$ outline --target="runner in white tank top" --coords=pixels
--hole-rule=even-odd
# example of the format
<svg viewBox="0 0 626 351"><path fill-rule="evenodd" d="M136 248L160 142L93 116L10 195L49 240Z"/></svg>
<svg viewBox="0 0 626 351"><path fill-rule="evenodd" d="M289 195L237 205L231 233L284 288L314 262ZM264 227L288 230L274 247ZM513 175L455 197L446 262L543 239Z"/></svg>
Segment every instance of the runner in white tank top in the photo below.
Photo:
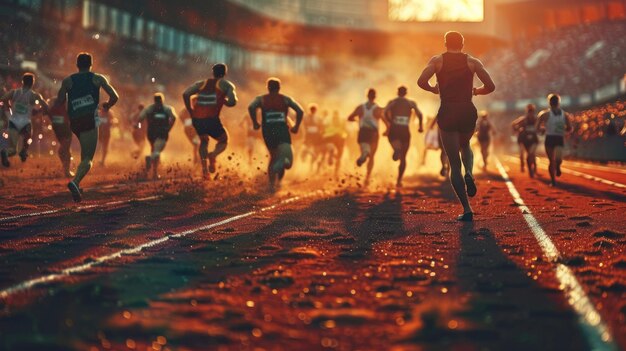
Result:
<svg viewBox="0 0 626 351"><path fill-rule="evenodd" d="M369 159L365 183L368 184L374 164L374 157L377 149L379 137L379 133L378 129L380 119L384 122L388 129L387 121L383 117L383 110L375 103L376 93L375 89L369 89L367 96L369 101L357 107L348 118L349 121L355 121L358 116L359 124L358 142L362 153L356 162L359 167Z"/></svg>
<svg viewBox="0 0 626 351"><path fill-rule="evenodd" d="M548 97L550 108L543 111L539 114L537 122L537 130L541 131L545 131L546 136L545 143L545 147L546 153L549 159L549 171L551 179L551 186L556 186L556 177L561 176L562 151L564 144L564 134L572 130L571 124L567 113L561 109L559 95L551 93ZM545 129L541 128L545 125Z"/></svg>
<svg viewBox="0 0 626 351"><path fill-rule="evenodd" d="M40 94L32 90L35 80L35 76L31 73L25 73L22 78L22 87L11 91L6 94L0 99L4 103L5 109L9 104L11 108L8 131L9 137L9 147L0 151L1 164L5 167L10 167L9 157L14 156L17 152L17 145L21 135L23 141L22 148L19 155L23 163L28 157L28 141L31 137L31 120L33 108L37 105L42 107L44 113L48 113L48 106L46 102Z"/></svg>

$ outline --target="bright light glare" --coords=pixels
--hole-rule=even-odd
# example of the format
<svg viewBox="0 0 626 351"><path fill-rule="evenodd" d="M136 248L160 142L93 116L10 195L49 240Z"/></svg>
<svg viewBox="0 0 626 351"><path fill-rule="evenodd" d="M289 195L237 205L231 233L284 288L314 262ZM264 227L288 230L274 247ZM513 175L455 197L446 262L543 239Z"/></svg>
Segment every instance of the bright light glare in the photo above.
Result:
<svg viewBox="0 0 626 351"><path fill-rule="evenodd" d="M484 0L389 0L389 19L393 21L402 21L407 22L411 21L424 22L481 22L484 18Z"/></svg>

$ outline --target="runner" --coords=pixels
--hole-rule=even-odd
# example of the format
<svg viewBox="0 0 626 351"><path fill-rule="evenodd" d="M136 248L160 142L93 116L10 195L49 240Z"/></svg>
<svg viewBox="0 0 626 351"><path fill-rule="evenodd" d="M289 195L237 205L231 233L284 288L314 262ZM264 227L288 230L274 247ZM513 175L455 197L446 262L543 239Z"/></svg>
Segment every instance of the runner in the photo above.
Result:
<svg viewBox="0 0 626 351"><path fill-rule="evenodd" d="M384 113L386 119L390 126L388 135L389 141L393 149L393 161L400 161L397 180L396 187L402 187L402 180L406 167L406 158L410 145L411 136L409 127L413 112L417 116L419 123L419 132L423 133L423 116L417 105L413 100L406 98L407 88L403 86L398 88L398 97L390 101L385 108Z"/></svg>
<svg viewBox="0 0 626 351"><path fill-rule="evenodd" d="M237 102L237 97L235 91L235 85L229 81L225 79L227 72L227 66L221 62L212 66L213 77L193 84L183 93L183 99L187 110L192 117L192 123L200 139L200 144L199 153L202 165L203 174L205 177L216 171L216 157L220 154L225 151L228 141L228 135L227 131L223 126L220 119L220 113L223 106L234 107ZM208 152L209 136L217 141L215 148L212 152ZM192 95L197 95L197 101L195 106L192 106L191 99ZM207 157L209 162L207 169Z"/></svg>
<svg viewBox="0 0 626 351"><path fill-rule="evenodd" d="M96 121L96 126L98 129L98 138L99 144L101 148L101 155L100 166L104 166L105 162L108 152L111 136L111 129L113 118L113 114L110 109L106 110L101 105L97 112Z"/></svg>
<svg viewBox="0 0 626 351"><path fill-rule="evenodd" d="M442 143L447 155L451 169L451 183L463 207L464 213L457 219L461 221L473 221L473 212L469 202L468 196L475 196L477 191L472 173L473 165L473 155L469 142L474 132L477 118L477 112L472 102L472 95L485 95L495 91L495 86L489 74L479 60L463 52L464 38L460 33L451 31L445 34L445 44L447 49L445 53L433 57L418 79L418 84L420 88L440 95L441 103L437 118ZM475 73L484 85L477 88L472 87ZM433 75L437 76L437 85L433 86L428 82ZM464 178L461 171L461 161L466 173Z"/></svg>
<svg viewBox="0 0 626 351"><path fill-rule="evenodd" d="M130 121L132 128L132 137L137 149L134 151L132 153L133 158L137 159L142 152L144 148L146 137L146 131L145 124L139 122L139 117L144 108L144 104L139 104L135 113L131 117Z"/></svg>
<svg viewBox="0 0 626 351"><path fill-rule="evenodd" d="M139 117L139 122L147 121L147 137L151 147L151 154L145 157L146 165L145 171L147 175L152 167L154 180L159 177L157 172L160 162L160 155L166 145L170 131L177 117L172 106L164 105L165 97L161 92L154 94L154 104L147 107L142 111Z"/></svg>
<svg viewBox="0 0 626 351"><path fill-rule="evenodd" d="M357 106L355 110L348 117L348 121L355 121L358 116L359 120L359 126L358 141L360 148L361 154L356 163L358 167L368 161L365 184L368 184L374 164L374 159L378 144L379 136L379 120L383 120L386 125L387 121L383 117L383 110L375 103L376 93L375 89L369 89L367 95L368 101L361 105Z"/></svg>
<svg viewBox="0 0 626 351"><path fill-rule="evenodd" d="M347 138L347 134L345 126L345 121L340 118L339 111L334 110L331 118L324 127L323 142L326 148L325 152L325 156L328 157L328 166L334 166L334 173L336 176L339 172L341 161L345 147L345 142ZM321 164L323 162L323 158Z"/></svg>
<svg viewBox="0 0 626 351"><path fill-rule="evenodd" d="M3 107L5 111L9 110L8 126L7 130L9 137L9 143L8 148L0 150L0 156L2 165L6 168L10 166L9 158L17 154L18 142L21 135L22 138L22 147L19 155L22 162L26 161L28 157L28 149L29 145L28 140L31 139L32 129L31 121L34 107L38 104L42 106L44 113L48 113L48 106L46 102L40 94L33 90L35 79L34 73L25 73L22 78L22 87L10 91L0 98L3 103Z"/></svg>
<svg viewBox="0 0 626 351"><path fill-rule="evenodd" d="M537 120L536 109L535 105L529 104L526 108L526 114L513 121L512 126L515 133L517 133L517 140L520 152L520 162L521 172L524 172L524 164L527 164L530 178L533 178L536 173L537 168L535 152L539 141L538 140L536 125ZM526 151L526 160L523 156Z"/></svg>
<svg viewBox="0 0 626 351"><path fill-rule="evenodd" d="M564 146L564 136L566 132L571 132L572 128L568 113L562 110L560 104L560 96L556 94L551 94L548 96L549 108L539 113L536 129L546 134L545 143L545 148L549 161L549 170L551 181L550 186L556 186L556 177L560 177L561 173L562 154L562 150Z"/></svg>
<svg viewBox="0 0 626 351"><path fill-rule="evenodd" d="M310 103L308 108L309 112L306 117L305 130L305 136L304 147L302 153L302 160L305 161L308 157L309 159L311 170L313 170L315 165L322 156L325 146L323 142L323 121L317 113L318 111L318 105L314 103ZM318 168L322 165L318 164Z"/></svg>
<svg viewBox="0 0 626 351"><path fill-rule="evenodd" d="M199 160L199 151L200 139L193 125L192 117L186 109L182 109L179 113L179 116L183 124L185 134L188 140L192 144L193 163L197 164ZM195 106L196 100L197 100L195 95L191 100L192 107Z"/></svg>
<svg viewBox="0 0 626 351"><path fill-rule="evenodd" d="M483 171L486 172L488 164L489 149L491 141L492 134L495 134L495 129L491 123L488 118L488 113L485 111L481 111L481 117L477 127L477 138L480 145L483 162Z"/></svg>
<svg viewBox="0 0 626 351"><path fill-rule="evenodd" d="M58 154L62 164L65 176L68 177L72 177L76 174L70 170L71 156L71 151L70 149L72 140L72 136L67 110L65 105L56 103L57 98L52 98L48 101L48 105L51 106L48 115L51 121L52 128L59 144Z"/></svg>
<svg viewBox="0 0 626 351"><path fill-rule="evenodd" d="M77 55L77 64L78 72L65 78L58 93L57 104L63 104L68 101L67 107L71 130L78 137L81 148L81 161L77 169L74 179L67 184L74 200L79 203L82 199L82 192L80 188L80 183L92 166L98 140L98 127L96 127L96 115L99 103L99 89L103 89L109 97L109 101L102 104L103 110L108 110L117 103L119 97L117 93L104 76L91 72L92 64L92 55L82 52Z"/></svg>
<svg viewBox="0 0 626 351"><path fill-rule="evenodd" d="M296 101L289 97L279 93L281 83L278 78L270 78L267 82L268 94L255 98L248 108L248 109L255 131L262 127L262 134L266 145L270 154L270 160L268 166L269 185L271 191L275 191L275 185L277 178L279 182L284 178L285 170L290 169L293 164L293 153L291 145L291 137L289 133L297 133L303 118L304 112L301 107ZM293 109L296 113L296 121L294 126L289 131L288 121L287 117L289 108ZM262 122L260 126L257 120L257 110L261 108L262 116Z"/></svg>

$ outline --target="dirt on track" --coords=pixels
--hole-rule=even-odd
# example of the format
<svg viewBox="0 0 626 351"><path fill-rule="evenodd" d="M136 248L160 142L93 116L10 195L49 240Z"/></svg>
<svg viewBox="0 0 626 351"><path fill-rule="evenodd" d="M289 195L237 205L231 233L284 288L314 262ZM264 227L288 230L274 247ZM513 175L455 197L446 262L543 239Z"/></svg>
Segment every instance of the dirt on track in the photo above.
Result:
<svg viewBox="0 0 626 351"><path fill-rule="evenodd" d="M119 173L95 175L87 204L161 196L156 200L126 203L0 222L0 289L157 239L276 204L300 194L300 199L209 230L202 230L96 266L87 271L16 293L0 301L0 348L10 350L168 349L173 350L241 349L292 350L297 349L380 350L500 350L589 350L576 315L565 299L553 272L498 172L476 174L480 192L473 201L477 220L469 225L455 222L458 206L448 181L425 172L408 178L401 192L379 183L363 189L357 177L329 177L325 180L287 183L276 195L263 191L264 178L250 180L238 175L206 182L195 181L191 171L183 167L154 182L137 182L132 174ZM504 163L523 199L562 254L562 259L575 274L622 348L626 346L626 289L624 217L626 195L618 189L565 174L558 188L549 188L545 177L532 180L517 171L516 163ZM23 193L1 188L1 217L69 206L67 193L49 194L50 189L64 190L63 181L50 177L38 181L12 180L28 187ZM105 186L123 179L122 187Z"/></svg>

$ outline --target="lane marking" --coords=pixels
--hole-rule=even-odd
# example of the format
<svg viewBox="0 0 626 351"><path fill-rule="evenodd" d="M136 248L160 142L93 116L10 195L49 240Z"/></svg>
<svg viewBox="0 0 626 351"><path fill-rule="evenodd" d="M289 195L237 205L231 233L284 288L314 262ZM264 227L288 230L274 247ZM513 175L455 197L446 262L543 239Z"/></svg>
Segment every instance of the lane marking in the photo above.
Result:
<svg viewBox="0 0 626 351"><path fill-rule="evenodd" d="M178 238L187 236L197 232L207 230L246 218L256 214L272 210L280 206L295 202L302 199L325 193L326 192L320 190L315 192L300 196L295 196L281 201L277 204L243 213L217 222L197 227L173 234L162 237L131 248L120 250L111 254L99 257L90 262L66 268L57 273L48 274L40 277L27 280L9 287L0 291L0 299L5 299L14 294L34 287L40 285L46 284L74 274L87 271L94 267L109 261L117 259L125 255L135 254L147 248L153 247L163 243L173 238Z"/></svg>
<svg viewBox="0 0 626 351"><path fill-rule="evenodd" d="M561 168L562 172L568 174L581 177L590 180L602 183L603 184L613 186L622 189L626 189L626 185L616 182L599 177L591 175L581 172L570 169L562 165ZM538 161L545 165L550 163L542 158L538 158ZM511 156L507 156L510 160L515 158ZM515 159L518 160L520 159Z"/></svg>
<svg viewBox="0 0 626 351"><path fill-rule="evenodd" d="M113 206L127 203L136 202L144 202L154 200L158 200L164 197L160 195L158 196L151 196L142 198L126 200L120 200L99 204L84 205L73 208L61 208L43 211L26 213L7 217L0 218L0 223L8 222L23 218L44 216L58 213L63 212L75 212L83 210L96 208L109 206Z"/></svg>
<svg viewBox="0 0 626 351"><path fill-rule="evenodd" d="M574 167L576 167L593 170L607 172L626 174L626 169L619 168L615 167L598 165L590 163L586 163L569 160L565 160L564 163ZM542 157L542 159L546 159L544 158Z"/></svg>
<svg viewBox="0 0 626 351"><path fill-rule="evenodd" d="M579 283L571 269L558 261L560 254L558 250L525 203L509 177L505 169L497 157L495 159L496 165L514 201L517 205L547 259L555 265L556 276L565 295L567 301L578 315L579 324L586 338L593 350L603 350L612 351L617 349L610 331L595 308Z"/></svg>

